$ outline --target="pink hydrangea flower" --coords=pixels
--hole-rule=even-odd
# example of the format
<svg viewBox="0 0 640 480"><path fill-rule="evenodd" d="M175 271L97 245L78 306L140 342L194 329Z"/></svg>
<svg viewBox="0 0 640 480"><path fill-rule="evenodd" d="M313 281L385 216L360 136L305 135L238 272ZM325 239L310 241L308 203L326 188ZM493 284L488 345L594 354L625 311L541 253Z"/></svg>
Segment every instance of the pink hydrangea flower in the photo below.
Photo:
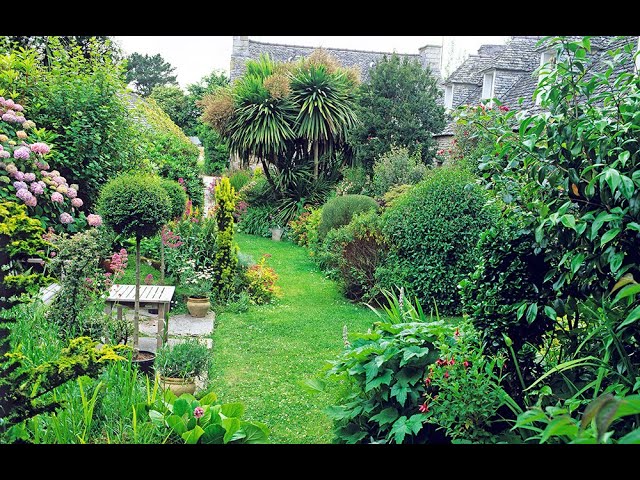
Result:
<svg viewBox="0 0 640 480"><path fill-rule="evenodd" d="M31 182L35 181L36 177L35 174L36 173L30 172L24 174L24 180L28 182Z"/></svg>
<svg viewBox="0 0 640 480"><path fill-rule="evenodd" d="M16 111L20 112L24 111L24 107L20 104L14 103L13 107L12 108Z"/></svg>
<svg viewBox="0 0 640 480"><path fill-rule="evenodd" d="M69 224L74 222L74 220L72 216L69 213L63 212L60 216L59 218L61 223L64 224Z"/></svg>
<svg viewBox="0 0 640 480"><path fill-rule="evenodd" d="M56 183L61 184L66 184L66 179L63 177L58 175L58 176L53 177L53 181Z"/></svg>
<svg viewBox="0 0 640 480"><path fill-rule="evenodd" d="M88 224L91 226L95 226L96 227L101 225L102 223L102 219L99 215L93 214L89 214L87 217Z"/></svg>
<svg viewBox="0 0 640 480"><path fill-rule="evenodd" d="M49 165L44 161L37 160L35 163L38 169L43 170L47 170L49 169Z"/></svg>
<svg viewBox="0 0 640 480"><path fill-rule="evenodd" d="M30 184L30 191L36 195L40 195L44 193L44 189L45 185L44 182L34 182Z"/></svg>
<svg viewBox="0 0 640 480"><path fill-rule="evenodd" d="M66 194L69 198L73 199L77 197L77 192L75 189L71 188L67 188Z"/></svg>
<svg viewBox="0 0 640 480"><path fill-rule="evenodd" d="M12 99L8 99L4 101L4 105L9 109L10 109L14 108L15 104L15 103Z"/></svg>
<svg viewBox="0 0 640 480"><path fill-rule="evenodd" d="M37 198L34 196L32 196L26 200L25 203L27 206L31 207L35 207L37 204Z"/></svg>
<svg viewBox="0 0 640 480"><path fill-rule="evenodd" d="M10 157L10 153L8 151L4 150L2 151L0 151L0 158L4 158L5 159Z"/></svg>
<svg viewBox="0 0 640 480"><path fill-rule="evenodd" d="M17 117L15 115L8 113L6 113L1 116L2 120L7 122L10 123L15 122L17 121Z"/></svg>
<svg viewBox="0 0 640 480"><path fill-rule="evenodd" d="M26 139L27 137L27 133L25 131L21 130L20 130L16 132L17 137L20 139Z"/></svg>
<svg viewBox="0 0 640 480"><path fill-rule="evenodd" d="M21 171L16 171L13 175L13 176L16 180L21 181L25 180L25 174Z"/></svg>
<svg viewBox="0 0 640 480"><path fill-rule="evenodd" d="M32 152L42 154L42 155L46 154L50 152L50 147L44 143L40 142L36 142L30 146Z"/></svg>
<svg viewBox="0 0 640 480"><path fill-rule="evenodd" d="M78 208L82 207L83 203L83 200L77 197L75 198L73 198L71 202L72 206Z"/></svg>
<svg viewBox="0 0 640 480"><path fill-rule="evenodd" d="M25 182L21 181L17 181L13 182L13 185L16 190L27 189L27 185Z"/></svg>
<svg viewBox="0 0 640 480"><path fill-rule="evenodd" d="M17 115L15 117L15 122L21 124L23 124L26 120L27 119L23 116Z"/></svg>
<svg viewBox="0 0 640 480"><path fill-rule="evenodd" d="M198 419L202 417L204 414L204 409L201 407L196 407L193 412L194 417Z"/></svg>
<svg viewBox="0 0 640 480"><path fill-rule="evenodd" d="M26 189L21 189L16 192L16 197L23 201L23 202L27 202L29 199L33 197L33 194Z"/></svg>
<svg viewBox="0 0 640 480"><path fill-rule="evenodd" d="M64 198L61 193L55 192L51 195L51 201L57 203L62 203L64 202Z"/></svg>
<svg viewBox="0 0 640 480"><path fill-rule="evenodd" d="M20 147L15 150L14 150L13 154L14 158L19 159L25 159L23 160L29 159L30 153L28 148L26 147Z"/></svg>

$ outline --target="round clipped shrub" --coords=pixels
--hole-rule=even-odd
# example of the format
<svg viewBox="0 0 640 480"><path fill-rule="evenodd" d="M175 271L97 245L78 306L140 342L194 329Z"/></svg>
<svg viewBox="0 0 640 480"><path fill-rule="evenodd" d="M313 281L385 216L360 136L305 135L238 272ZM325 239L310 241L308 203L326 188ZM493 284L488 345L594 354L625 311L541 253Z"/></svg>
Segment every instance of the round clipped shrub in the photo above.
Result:
<svg viewBox="0 0 640 480"><path fill-rule="evenodd" d="M171 202L169 196L161 185L161 181L158 177L146 174L123 174L107 182L101 191L98 203L98 208L104 223L116 232L128 236L134 236L138 239L155 235L170 218Z"/></svg>
<svg viewBox="0 0 640 480"><path fill-rule="evenodd" d="M331 198L322 208L321 220L318 229L319 238L324 239L328 232L333 229L349 224L354 214L360 213L379 208L378 204L373 198L363 195L344 195Z"/></svg>
<svg viewBox="0 0 640 480"><path fill-rule="evenodd" d="M436 302L440 313L457 315L461 312L457 284L475 268L477 261L477 244L481 233L493 225L498 215L497 208L488 206L485 194L481 187L473 183L473 177L453 168L441 167L399 199L397 203L387 209L383 217L383 232L389 244L390 250L385 262L376 272L376 276L382 287L390 289L395 285L403 286L427 308Z"/></svg>
<svg viewBox="0 0 640 480"><path fill-rule="evenodd" d="M394 146L389 151L382 155L376 161L373 168L373 191L376 196L382 196L393 187L397 185L410 184L415 184L424 179L430 169L422 162L420 152L411 155L407 148Z"/></svg>
<svg viewBox="0 0 640 480"><path fill-rule="evenodd" d="M186 208L187 196L184 189L178 182L167 179L161 179L160 184L167 194L170 201L170 206L168 214L170 219L176 219L182 216Z"/></svg>

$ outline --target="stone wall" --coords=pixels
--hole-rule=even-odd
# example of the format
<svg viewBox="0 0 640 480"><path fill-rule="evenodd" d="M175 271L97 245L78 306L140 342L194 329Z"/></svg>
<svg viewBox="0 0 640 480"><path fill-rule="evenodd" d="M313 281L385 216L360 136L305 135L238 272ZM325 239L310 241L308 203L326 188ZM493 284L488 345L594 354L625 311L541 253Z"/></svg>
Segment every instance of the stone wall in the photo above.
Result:
<svg viewBox="0 0 640 480"><path fill-rule="evenodd" d="M247 59L257 59L263 53L268 53L272 59L282 62L291 61L310 55L316 48L312 47L267 43L250 40L245 36L233 36L233 49L231 57L230 75L231 81L242 75ZM356 66L360 70L362 81L367 81L369 71L377 61L382 59L385 55L390 56L392 52L374 52L358 50L331 48L324 49L339 60L341 64L346 67ZM434 46L428 45L421 48L418 54L399 54L401 57L419 61L422 66L430 65L432 71L440 78L441 46Z"/></svg>

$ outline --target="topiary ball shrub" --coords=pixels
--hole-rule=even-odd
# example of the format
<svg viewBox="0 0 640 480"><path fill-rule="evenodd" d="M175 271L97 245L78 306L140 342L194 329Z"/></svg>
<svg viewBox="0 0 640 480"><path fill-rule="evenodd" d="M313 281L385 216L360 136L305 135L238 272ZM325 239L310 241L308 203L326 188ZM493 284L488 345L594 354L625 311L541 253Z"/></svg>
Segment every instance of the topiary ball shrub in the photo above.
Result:
<svg viewBox="0 0 640 480"><path fill-rule="evenodd" d="M187 196L185 190L182 185L175 181L167 179L161 179L160 184L167 194L170 201L170 206L168 214L170 219L176 219L182 216L186 208Z"/></svg>
<svg viewBox="0 0 640 480"><path fill-rule="evenodd" d="M138 239L155 235L170 218L171 202L169 196L163 187L158 177L146 174L123 174L107 182L101 191L98 203L98 210L103 218L103 222L117 233L127 236L134 236Z"/></svg>
<svg viewBox="0 0 640 480"><path fill-rule="evenodd" d="M389 245L390 250L385 262L375 273L382 288L392 289L394 285L403 286L425 306L433 306L435 301L441 314L456 315L461 313L457 284L475 268L477 261L477 245L480 234L494 224L498 215L497 208L488 206L485 194L481 187L473 183L473 176L453 168L442 167L401 197L397 203L387 209L383 215L383 233Z"/></svg>
<svg viewBox="0 0 640 480"><path fill-rule="evenodd" d="M335 197L327 201L322 209L321 220L318 228L319 240L324 239L330 230L349 224L354 214L361 213L378 208L378 204L373 198L363 195L344 195Z"/></svg>

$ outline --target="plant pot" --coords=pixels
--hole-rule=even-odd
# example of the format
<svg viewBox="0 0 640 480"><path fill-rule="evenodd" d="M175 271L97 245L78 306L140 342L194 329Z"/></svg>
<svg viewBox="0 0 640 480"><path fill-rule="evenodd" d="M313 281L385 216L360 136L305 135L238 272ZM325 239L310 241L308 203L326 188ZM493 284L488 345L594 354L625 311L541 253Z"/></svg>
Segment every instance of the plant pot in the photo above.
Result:
<svg viewBox="0 0 640 480"><path fill-rule="evenodd" d="M178 397L184 393L194 394L196 387L195 378L190 378L182 379L184 378L166 377L159 375L159 381L160 387L164 392L167 388L174 393Z"/></svg>
<svg viewBox="0 0 640 480"><path fill-rule="evenodd" d="M133 364L138 366L139 370L147 375L151 375L153 372L153 365L156 357L155 353L148 351L141 350L134 354L132 360Z"/></svg>
<svg viewBox="0 0 640 480"><path fill-rule="evenodd" d="M211 306L210 302L208 298L200 298L188 297L187 302L187 307L190 315L194 317L199 318L205 317Z"/></svg>
<svg viewBox="0 0 640 480"><path fill-rule="evenodd" d="M284 229L282 228L270 228L270 229L272 236L272 240L275 241L281 241L281 239Z"/></svg>

